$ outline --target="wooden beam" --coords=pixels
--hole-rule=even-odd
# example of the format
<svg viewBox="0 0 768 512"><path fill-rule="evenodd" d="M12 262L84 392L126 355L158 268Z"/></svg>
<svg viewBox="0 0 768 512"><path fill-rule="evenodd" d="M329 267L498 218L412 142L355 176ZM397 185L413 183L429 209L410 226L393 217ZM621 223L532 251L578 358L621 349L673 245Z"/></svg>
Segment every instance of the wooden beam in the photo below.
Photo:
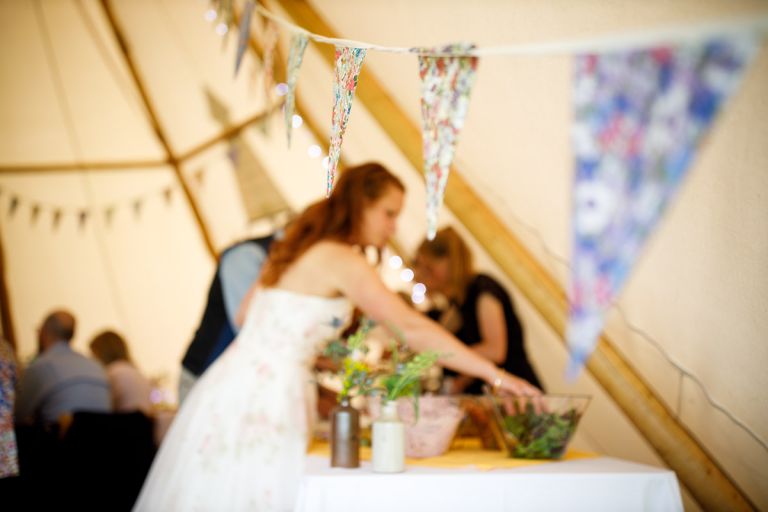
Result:
<svg viewBox="0 0 768 512"><path fill-rule="evenodd" d="M281 108L283 102L281 101L264 111L253 115L245 120L226 129L216 136L198 145L178 156L178 160L182 162L201 153L218 143L231 138L237 135L246 128L255 123L265 120Z"/></svg>
<svg viewBox="0 0 768 512"><path fill-rule="evenodd" d="M124 161L102 162L89 162L77 163L73 162L61 163L24 164L0 166L0 174L29 173L86 171L107 171L131 169L146 169L162 167L169 165L169 160L144 160L142 161Z"/></svg>
<svg viewBox="0 0 768 512"><path fill-rule="evenodd" d="M594 354L589 360L588 369L681 480L705 509L751 510L753 506L737 486L679 422L631 366L624 361L606 336L602 336ZM564 340L568 309L565 293L556 281L509 231L506 226L467 183L457 169L452 168L444 202L515 284L549 325ZM374 76L363 68L356 93L356 100L361 102L409 161L416 172L422 173L422 144L420 131ZM279 0L280 5L296 24L311 32L330 37L338 37L321 16L305 0ZM320 43L316 47L329 66L334 66L334 47Z"/></svg>
<svg viewBox="0 0 768 512"><path fill-rule="evenodd" d="M112 9L110 0L100 0L107 19L122 53L135 85L145 106L149 121L154 132L165 151L170 164L185 196L198 226L205 245L212 258L216 260L218 256L216 249L209 234L200 210L197 205L192 193L184 178L179 161L174 154L165 133L160 124L147 92L142 78L139 73L128 43Z"/></svg>
<svg viewBox="0 0 768 512"><path fill-rule="evenodd" d="M5 258L1 231L0 234L0 320L2 327L2 332L3 336L11 345L15 352L17 349L14 326L11 311L6 275L5 262Z"/></svg>

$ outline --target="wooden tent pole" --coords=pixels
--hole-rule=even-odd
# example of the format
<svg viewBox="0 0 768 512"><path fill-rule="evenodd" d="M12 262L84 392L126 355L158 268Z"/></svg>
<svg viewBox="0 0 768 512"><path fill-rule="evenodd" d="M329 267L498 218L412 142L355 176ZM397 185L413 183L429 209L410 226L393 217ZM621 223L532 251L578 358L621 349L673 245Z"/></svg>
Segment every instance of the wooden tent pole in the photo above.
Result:
<svg viewBox="0 0 768 512"><path fill-rule="evenodd" d="M631 366L624 361L606 336L602 337L587 366L591 373L674 471L700 504L706 509L751 510L753 506L748 499L667 408ZM567 316L567 301L562 288L511 233L504 224L467 183L456 168L452 168L444 202L515 284L558 335L564 339ZM411 163L414 170L421 175L422 161L421 132L372 74L363 68L356 93L357 101L362 102L384 131ZM279 4L295 23L309 31L331 37L339 37L306 0L279 0ZM329 66L334 66L334 48L329 45L321 44L315 46Z"/></svg>
<svg viewBox="0 0 768 512"><path fill-rule="evenodd" d="M177 179L186 198L198 226L205 245L212 258L216 260L218 255L204 221L200 210L183 175L179 161L174 154L167 138L160 124L141 77L134 61L130 48L121 28L118 23L116 17L109 0L100 0L108 21L117 41L131 75L143 102L151 125L159 141L165 150L169 163L173 169Z"/></svg>

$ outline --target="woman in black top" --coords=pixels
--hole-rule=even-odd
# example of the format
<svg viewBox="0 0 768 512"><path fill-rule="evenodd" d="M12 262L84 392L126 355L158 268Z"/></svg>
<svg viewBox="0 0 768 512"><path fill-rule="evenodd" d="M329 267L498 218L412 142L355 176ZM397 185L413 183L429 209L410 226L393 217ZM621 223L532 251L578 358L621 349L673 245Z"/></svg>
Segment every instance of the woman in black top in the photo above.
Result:
<svg viewBox="0 0 768 512"><path fill-rule="evenodd" d="M438 320L474 351L501 366L507 371L525 379L541 389L541 384L525 353L522 325L515 313L511 297L503 287L490 276L474 272L471 252L455 230L449 227L438 231L434 240L425 240L417 250L415 265L417 279L426 285L428 295L440 294L448 300L449 306L445 311L433 310L428 313L432 318ZM478 394L482 392L482 383L474 379L461 375L454 380L451 392Z"/></svg>

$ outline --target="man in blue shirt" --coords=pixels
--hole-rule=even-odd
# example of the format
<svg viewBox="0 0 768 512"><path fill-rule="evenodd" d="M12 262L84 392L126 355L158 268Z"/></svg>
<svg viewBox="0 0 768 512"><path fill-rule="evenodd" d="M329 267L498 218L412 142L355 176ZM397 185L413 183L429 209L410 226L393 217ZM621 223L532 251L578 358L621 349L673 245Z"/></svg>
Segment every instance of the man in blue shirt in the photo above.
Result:
<svg viewBox="0 0 768 512"><path fill-rule="evenodd" d="M206 307L201 322L189 347L182 361L182 367L179 385L179 403L181 404L197 379L229 345L239 330L235 320L240 304L253 283L257 279L275 235L270 235L262 238L252 239L239 242L226 249L221 256L208 296Z"/></svg>
<svg viewBox="0 0 768 512"><path fill-rule="evenodd" d="M77 411L112 412L111 397L107 377L101 365L73 350L69 345L75 331L75 318L69 312L61 310L48 314L38 332L39 355L29 366L20 379L15 405L15 422L21 424L35 424L48 425L56 423L63 414L70 414Z"/></svg>

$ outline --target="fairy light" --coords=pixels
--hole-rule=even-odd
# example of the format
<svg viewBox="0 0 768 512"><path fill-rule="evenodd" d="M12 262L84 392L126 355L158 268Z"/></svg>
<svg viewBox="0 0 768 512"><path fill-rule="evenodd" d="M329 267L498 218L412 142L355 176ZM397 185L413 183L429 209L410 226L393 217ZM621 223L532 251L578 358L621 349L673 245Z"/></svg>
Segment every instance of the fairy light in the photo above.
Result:
<svg viewBox="0 0 768 512"><path fill-rule="evenodd" d="M401 257L396 255L394 255L389 258L388 263L390 267L391 268L396 270L397 269L401 268L403 264L403 261Z"/></svg>
<svg viewBox="0 0 768 512"><path fill-rule="evenodd" d="M296 129L302 126L303 122L303 118L299 115L298 114L294 114L292 118L292 126L295 130Z"/></svg>
<svg viewBox="0 0 768 512"><path fill-rule="evenodd" d="M227 34L228 30L228 26L225 22L221 22L216 25L215 31L219 36L223 36Z"/></svg>
<svg viewBox="0 0 768 512"><path fill-rule="evenodd" d="M330 162L330 160L329 156L327 156L322 159L322 164L323 168L327 170L329 166Z"/></svg>
<svg viewBox="0 0 768 512"><path fill-rule="evenodd" d="M422 283L418 282L414 284L413 289L413 293L417 295L425 295L426 291L426 286Z"/></svg>
<svg viewBox="0 0 768 512"><path fill-rule="evenodd" d="M408 268L401 270L400 277L403 281L408 282L412 281L414 277L414 272L410 269Z"/></svg>
<svg viewBox="0 0 768 512"><path fill-rule="evenodd" d="M415 304L420 304L424 302L425 300L425 295L413 294L411 297L412 302Z"/></svg>
<svg viewBox="0 0 768 512"><path fill-rule="evenodd" d="M208 22L213 22L217 17L217 11L212 8L207 10L204 14L204 19Z"/></svg>
<svg viewBox="0 0 768 512"><path fill-rule="evenodd" d="M275 85L275 93L279 96L285 96L288 92L289 88L287 84L282 82Z"/></svg>
<svg viewBox="0 0 768 512"><path fill-rule="evenodd" d="M310 158L318 158L322 153L322 149L319 145L315 144L309 146L307 152Z"/></svg>

